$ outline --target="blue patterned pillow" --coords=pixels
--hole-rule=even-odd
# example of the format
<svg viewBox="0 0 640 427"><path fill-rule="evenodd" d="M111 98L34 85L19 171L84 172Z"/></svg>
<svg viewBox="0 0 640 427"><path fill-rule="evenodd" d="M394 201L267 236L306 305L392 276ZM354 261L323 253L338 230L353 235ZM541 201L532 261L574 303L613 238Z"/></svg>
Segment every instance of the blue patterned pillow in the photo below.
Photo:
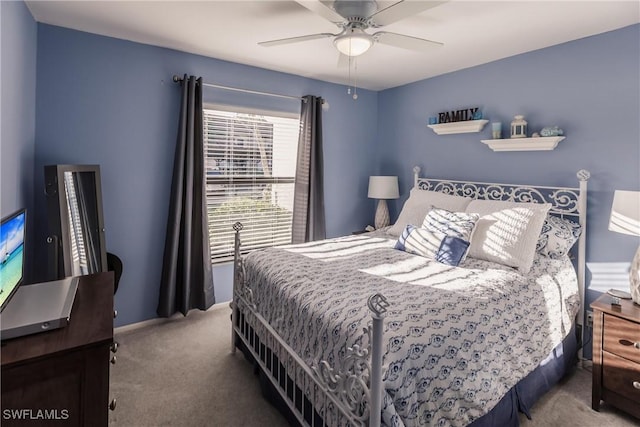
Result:
<svg viewBox="0 0 640 427"><path fill-rule="evenodd" d="M474 226L480 216L476 214L456 213L441 209L432 209L425 218L422 228L411 225L407 226L397 241L395 248L414 254L434 259L442 263L454 266L458 265L464 260L470 244L470 239Z"/></svg>
<svg viewBox="0 0 640 427"><path fill-rule="evenodd" d="M554 259L562 258L567 255L569 251L581 235L582 229L581 225L573 221L555 216L548 215L542 227L541 233L537 241L536 250L541 255Z"/></svg>

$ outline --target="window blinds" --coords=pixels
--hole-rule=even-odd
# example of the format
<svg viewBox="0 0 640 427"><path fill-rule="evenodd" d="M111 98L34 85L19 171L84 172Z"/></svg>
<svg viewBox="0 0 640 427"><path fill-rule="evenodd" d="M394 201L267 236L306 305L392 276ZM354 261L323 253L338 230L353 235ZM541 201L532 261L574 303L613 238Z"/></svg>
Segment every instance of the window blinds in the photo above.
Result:
<svg viewBox="0 0 640 427"><path fill-rule="evenodd" d="M203 109L203 116L207 206L212 262L221 262L233 258L234 231L231 226L239 220L243 225L241 250L244 254L255 249L290 243L293 200L299 126L299 119L261 114L253 114L215 109Z"/></svg>

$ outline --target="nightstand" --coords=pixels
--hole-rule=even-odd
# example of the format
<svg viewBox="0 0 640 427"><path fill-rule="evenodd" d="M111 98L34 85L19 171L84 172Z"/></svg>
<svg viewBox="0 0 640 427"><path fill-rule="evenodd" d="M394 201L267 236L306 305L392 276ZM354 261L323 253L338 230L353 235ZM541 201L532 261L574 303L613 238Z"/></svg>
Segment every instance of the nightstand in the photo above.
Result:
<svg viewBox="0 0 640 427"><path fill-rule="evenodd" d="M592 408L598 412L602 400L640 419L640 306L636 305L630 300L620 300L620 306L611 305L612 299L610 295L604 294L590 305L594 312L593 343L593 365Z"/></svg>

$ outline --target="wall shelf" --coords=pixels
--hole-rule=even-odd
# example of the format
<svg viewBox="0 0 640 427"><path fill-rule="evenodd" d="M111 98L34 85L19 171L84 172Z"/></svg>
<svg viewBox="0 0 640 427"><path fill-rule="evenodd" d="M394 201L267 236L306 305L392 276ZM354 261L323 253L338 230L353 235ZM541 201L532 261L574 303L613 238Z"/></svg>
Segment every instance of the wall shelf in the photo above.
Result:
<svg viewBox="0 0 640 427"><path fill-rule="evenodd" d="M474 120L455 122L436 124L428 125L436 134L440 135L453 134L468 133L472 133L479 132L488 122L488 120Z"/></svg>
<svg viewBox="0 0 640 427"><path fill-rule="evenodd" d="M547 151L555 149L559 142L566 138L563 136L553 136L551 137L521 138L505 139L497 139L481 140L481 142L489 146L494 151L541 151L545 150Z"/></svg>

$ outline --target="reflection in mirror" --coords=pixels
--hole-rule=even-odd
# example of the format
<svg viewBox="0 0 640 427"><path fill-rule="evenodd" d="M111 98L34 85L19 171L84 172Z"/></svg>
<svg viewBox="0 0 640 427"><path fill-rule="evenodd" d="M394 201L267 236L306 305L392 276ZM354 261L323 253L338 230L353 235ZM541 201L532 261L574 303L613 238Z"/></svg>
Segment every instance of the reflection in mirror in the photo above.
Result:
<svg viewBox="0 0 640 427"><path fill-rule="evenodd" d="M93 172L77 172L65 171L64 176L64 184L68 214L68 235L70 240L69 244L71 257L71 276L92 274L102 271L102 266L99 254L100 248L100 231L98 223L95 176Z"/></svg>
<svg viewBox="0 0 640 427"><path fill-rule="evenodd" d="M108 270L106 258L106 247L104 239L104 224L102 210L102 201L99 165L56 165L54 166L45 166L45 174L49 229L49 255L50 277L58 278L91 274Z"/></svg>

